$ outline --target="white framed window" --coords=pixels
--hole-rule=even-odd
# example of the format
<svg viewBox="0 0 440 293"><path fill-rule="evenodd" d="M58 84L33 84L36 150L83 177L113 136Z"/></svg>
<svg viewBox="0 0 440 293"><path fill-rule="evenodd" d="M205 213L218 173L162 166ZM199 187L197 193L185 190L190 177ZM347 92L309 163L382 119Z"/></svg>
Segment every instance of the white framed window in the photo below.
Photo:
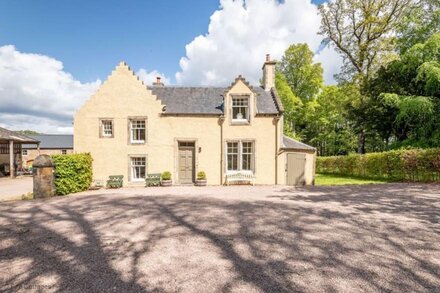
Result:
<svg viewBox="0 0 440 293"><path fill-rule="evenodd" d="M133 143L145 143L146 139L146 120L144 119L134 119L130 120L130 142Z"/></svg>
<svg viewBox="0 0 440 293"><path fill-rule="evenodd" d="M232 105L231 109L232 119L233 122L249 122L250 113L249 112L249 97L247 96L233 96L232 99Z"/></svg>
<svg viewBox="0 0 440 293"><path fill-rule="evenodd" d="M145 180L146 172L146 157L130 157L131 180L132 181L141 181Z"/></svg>
<svg viewBox="0 0 440 293"><path fill-rule="evenodd" d="M109 119L102 119L101 122L101 127L100 136L106 138L112 138L114 133L113 128L113 120Z"/></svg>
<svg viewBox="0 0 440 293"><path fill-rule="evenodd" d="M239 170L238 165L239 159L238 161L239 153L239 143L237 142L228 142L227 145L227 169L228 171L233 170Z"/></svg>
<svg viewBox="0 0 440 293"><path fill-rule="evenodd" d="M67 153L67 150L63 149L62 151L61 149L61 153L64 155L68 154Z"/></svg>
<svg viewBox="0 0 440 293"><path fill-rule="evenodd" d="M22 154L23 156L27 156L28 154L28 150L26 149L22 149Z"/></svg>
<svg viewBox="0 0 440 293"><path fill-rule="evenodd" d="M252 142L246 141L248 142L242 142L241 144L242 148L241 157L241 169L244 170L253 170L253 142Z"/></svg>
<svg viewBox="0 0 440 293"><path fill-rule="evenodd" d="M227 142L226 150L227 162L227 166L226 171L236 171L243 170L254 171L254 142L250 141L239 141L235 142Z"/></svg>

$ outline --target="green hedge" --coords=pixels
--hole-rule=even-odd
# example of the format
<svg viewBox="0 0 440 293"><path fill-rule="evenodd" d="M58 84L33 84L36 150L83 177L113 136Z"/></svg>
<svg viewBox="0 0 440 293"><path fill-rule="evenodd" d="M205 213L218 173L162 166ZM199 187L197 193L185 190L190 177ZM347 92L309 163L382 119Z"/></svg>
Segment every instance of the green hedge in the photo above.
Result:
<svg viewBox="0 0 440 293"><path fill-rule="evenodd" d="M83 154L55 155L52 156L55 164L55 180L56 194L63 195L87 190L91 186L92 180L92 158L90 154L87 153Z"/></svg>
<svg viewBox="0 0 440 293"><path fill-rule="evenodd" d="M440 182L440 147L433 149L398 150L379 153L371 153L363 155L359 155L355 154L346 156L318 157L317 160L317 172L349 176L356 176L368 178L376 178L399 181Z"/></svg>

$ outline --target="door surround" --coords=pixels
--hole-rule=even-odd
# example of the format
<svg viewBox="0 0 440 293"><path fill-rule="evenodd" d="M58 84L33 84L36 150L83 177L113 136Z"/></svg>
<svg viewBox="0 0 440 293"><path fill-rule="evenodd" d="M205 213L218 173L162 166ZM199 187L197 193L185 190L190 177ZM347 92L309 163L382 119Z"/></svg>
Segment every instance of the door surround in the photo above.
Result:
<svg viewBox="0 0 440 293"><path fill-rule="evenodd" d="M179 184L191 184L195 183L195 179L197 170L197 139L175 139L175 181ZM185 150L187 156L192 154L191 166L181 166L181 161L180 157L183 151L185 154ZM186 174L188 178L182 178L182 168L191 168L186 170L190 172L190 175Z"/></svg>

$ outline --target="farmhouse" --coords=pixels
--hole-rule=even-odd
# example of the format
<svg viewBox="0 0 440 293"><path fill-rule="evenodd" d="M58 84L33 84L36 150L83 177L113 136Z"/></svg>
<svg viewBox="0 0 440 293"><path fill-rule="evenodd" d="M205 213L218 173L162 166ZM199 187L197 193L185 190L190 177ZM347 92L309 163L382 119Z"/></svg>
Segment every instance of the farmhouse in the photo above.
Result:
<svg viewBox="0 0 440 293"><path fill-rule="evenodd" d="M36 135L28 135L28 137L32 138L40 142L38 147L34 144L22 144L22 161L23 167L30 167L37 156L41 154L53 155L58 154L68 154L73 153L73 135L63 134L40 134Z"/></svg>
<svg viewBox="0 0 440 293"><path fill-rule="evenodd" d="M146 86L124 62L120 63L99 89L76 113L74 119L74 152L90 152L93 158L94 179L104 181L111 175L124 175L124 184L133 185L144 184L146 174L170 171L175 184L192 184L198 171L206 172L208 184L213 185L225 184L233 178L252 178L252 184L285 184L294 185L313 184L315 168L315 148L283 136L283 109L275 88L275 64L267 54L263 69L262 86L250 85L243 76L238 76L229 87L182 87L164 86L159 77L152 86Z"/></svg>

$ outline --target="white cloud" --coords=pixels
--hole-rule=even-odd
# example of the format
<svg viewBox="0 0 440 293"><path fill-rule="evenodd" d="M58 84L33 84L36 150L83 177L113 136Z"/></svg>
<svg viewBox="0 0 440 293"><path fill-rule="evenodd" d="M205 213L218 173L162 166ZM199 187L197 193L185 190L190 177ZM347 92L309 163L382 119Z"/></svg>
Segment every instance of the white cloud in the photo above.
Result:
<svg viewBox="0 0 440 293"><path fill-rule="evenodd" d="M181 72L176 73L176 80L178 84L193 85L227 85L240 73L255 85L261 77L261 68L266 53L270 53L274 59L280 59L284 51L292 43L307 43L313 52L318 51L322 37L317 34L320 24L320 19L316 5L312 4L310 0L286 0L281 3L275 0L220 0L220 10L215 11L211 17L207 35L199 35L190 43L186 45L186 56L180 59ZM335 74L335 64L326 60L319 60L323 63L326 77ZM331 83L333 79L326 79ZM334 50L329 48L324 50Z"/></svg>
<svg viewBox="0 0 440 293"><path fill-rule="evenodd" d="M336 82L333 75L339 72L342 65L343 61L342 57L330 46L326 46L326 47L322 49L319 53L315 54L314 59L315 62L320 62L324 70L324 79L326 84L336 84Z"/></svg>
<svg viewBox="0 0 440 293"><path fill-rule="evenodd" d="M142 68L136 72L136 75L143 81L145 85L150 86L151 86L153 82L155 82L157 77L161 77L161 82L165 84L165 85L169 85L171 83L170 82L169 78L164 75L165 74L159 72L156 70L150 71L146 71L148 70Z"/></svg>
<svg viewBox="0 0 440 293"><path fill-rule="evenodd" d="M97 89L101 82L100 80L88 83L81 83L70 74L64 71L62 62L44 55L25 53L20 52L12 45L0 47L0 119L2 126L15 130L28 129L49 133L72 132L72 117L76 109Z"/></svg>

